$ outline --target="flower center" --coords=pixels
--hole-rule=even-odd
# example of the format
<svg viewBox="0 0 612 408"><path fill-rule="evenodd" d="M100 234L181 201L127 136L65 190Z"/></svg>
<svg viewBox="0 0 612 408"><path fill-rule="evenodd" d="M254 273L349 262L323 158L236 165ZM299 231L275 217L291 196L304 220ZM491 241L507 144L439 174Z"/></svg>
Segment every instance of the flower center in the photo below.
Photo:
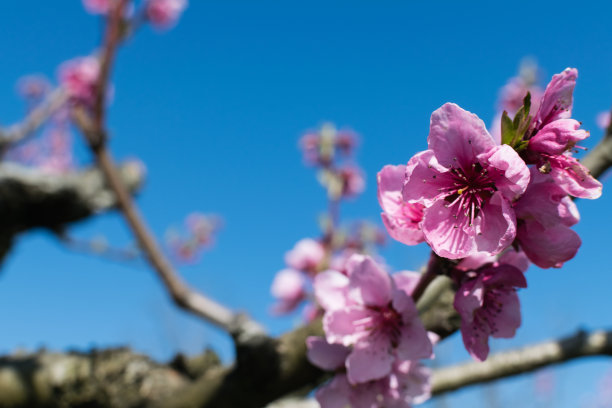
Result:
<svg viewBox="0 0 612 408"><path fill-rule="evenodd" d="M452 185L440 190L445 195L444 200L447 201L446 208L455 207L456 211L453 216L456 220L460 215L464 215L466 220L469 220L469 225L473 227L474 218L477 216L487 200L492 196L497 189L491 179L488 169L486 169L478 162L476 162L466 169L454 167L450 169Z"/></svg>
<svg viewBox="0 0 612 408"><path fill-rule="evenodd" d="M400 215L401 213L400 221L406 224L406 225L411 224L416 224L420 223L423 217L423 212L424 206L418 203L412 203L402 202L401 204Z"/></svg>

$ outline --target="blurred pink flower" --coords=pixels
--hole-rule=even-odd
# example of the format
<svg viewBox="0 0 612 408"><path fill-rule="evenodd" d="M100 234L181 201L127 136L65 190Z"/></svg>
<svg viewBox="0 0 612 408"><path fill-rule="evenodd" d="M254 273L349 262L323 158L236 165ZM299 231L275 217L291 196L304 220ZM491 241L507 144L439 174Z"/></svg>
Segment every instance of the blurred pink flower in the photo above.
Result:
<svg viewBox="0 0 612 408"><path fill-rule="evenodd" d="M88 13L95 14L104 14L108 13L111 4L111 0L82 0L83 4Z"/></svg>
<svg viewBox="0 0 612 408"><path fill-rule="evenodd" d="M609 127L610 123L611 115L610 111L604 111L597 114L596 118L596 122L598 127L605 130Z"/></svg>
<svg viewBox="0 0 612 408"><path fill-rule="evenodd" d="M288 251L285 255L285 263L291 268L302 271L315 272L325 257L325 249L321 243L315 240L308 238L298 241L292 250Z"/></svg>
<svg viewBox="0 0 612 408"><path fill-rule="evenodd" d="M187 0L147 0L146 5L146 14L148 19L154 27L162 29L167 29L175 25L188 4Z"/></svg>
<svg viewBox="0 0 612 408"><path fill-rule="evenodd" d="M278 314L285 314L294 310L306 297L306 289L305 291L306 280L302 272L291 269L283 269L276 274L271 287L271 294L278 299L278 303L273 306L273 311Z"/></svg>
<svg viewBox="0 0 612 408"><path fill-rule="evenodd" d="M73 102L80 103L87 105L92 105L95 99L96 83L98 79L100 66L97 58L93 57L83 57L70 60L65 62L59 67L58 72L59 82L65 89Z"/></svg>

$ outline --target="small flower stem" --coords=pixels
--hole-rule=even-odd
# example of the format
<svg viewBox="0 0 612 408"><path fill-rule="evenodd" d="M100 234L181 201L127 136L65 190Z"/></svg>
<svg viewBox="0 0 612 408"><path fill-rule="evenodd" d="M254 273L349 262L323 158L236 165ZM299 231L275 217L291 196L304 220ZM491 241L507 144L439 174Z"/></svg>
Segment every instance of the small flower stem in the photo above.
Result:
<svg viewBox="0 0 612 408"><path fill-rule="evenodd" d="M441 264L442 258L441 258L433 252L432 253L425 272L421 276L419 281L412 294L413 300L416 304L432 281L439 275L443 274L443 269Z"/></svg>

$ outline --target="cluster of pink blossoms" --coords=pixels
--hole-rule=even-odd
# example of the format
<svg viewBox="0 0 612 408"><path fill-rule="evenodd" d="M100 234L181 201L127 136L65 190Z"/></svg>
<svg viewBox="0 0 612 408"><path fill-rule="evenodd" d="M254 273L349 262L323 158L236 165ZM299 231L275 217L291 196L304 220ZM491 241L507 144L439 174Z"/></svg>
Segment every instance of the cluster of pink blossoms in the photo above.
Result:
<svg viewBox="0 0 612 408"><path fill-rule="evenodd" d="M345 407L349 406L357 408L408 407L412 404L422 402L430 396L430 370L421 364L419 360L432 357L432 341L436 335L428 335L420 320L411 295L420 274L405 271L390 275L369 256L353 255L347 262L344 272L333 270L324 271L315 277L314 286L316 298L325 311L323 323L326 338L312 337L307 338L308 356L311 363L325 370L337 372L333 379L317 391L316 397L323 408Z"/></svg>
<svg viewBox="0 0 612 408"><path fill-rule="evenodd" d="M327 190L330 198L336 200L346 197L353 197L363 192L365 185L363 173L358 167L350 162L357 143L357 136L351 131L338 131L332 123L325 123L318 131L305 133L300 140L299 144L303 154L305 163L319 168L318 178L320 182ZM337 166L339 157L344 159L348 162Z"/></svg>
<svg viewBox="0 0 612 408"><path fill-rule="evenodd" d="M305 320L309 321L322 314L323 310L314 303L315 297L312 290L313 282L319 274L328 269L345 272L348 259L354 254L374 253L376 246L384 245L386 235L380 228L368 222L362 221L353 222L348 227L339 225L339 211L342 200L355 196L363 190L365 186L361 172L353 162L357 137L352 131L337 131L333 124L325 123L319 131L306 133L300 140L300 146L307 164L318 168L318 179L327 192L329 203L329 214L321 218L322 235L319 239L306 238L299 241L285 256L286 267L277 273L271 286L271 294L278 300L271 310L276 314L289 314L306 302L303 312Z"/></svg>
<svg viewBox="0 0 612 408"><path fill-rule="evenodd" d="M188 4L188 0L145 0L142 10L143 17L153 25L156 29L167 29L176 24L182 13L186 8ZM108 14L112 0L83 0L83 4L86 10L92 14Z"/></svg>
<svg viewBox="0 0 612 408"><path fill-rule="evenodd" d="M190 213L185 220L186 234L181 234L176 229L170 228L166 233L166 243L171 252L173 258L181 262L188 263L196 262L203 251L214 243L215 237L222 225L222 220L217 216L208 214L196 213Z"/></svg>
<svg viewBox="0 0 612 408"><path fill-rule="evenodd" d="M449 259L455 266L451 275L458 288L454 305L462 318L461 331L466 348L476 359L483 360L488 356L488 337L512 337L520 324L520 308L516 288L526 288L525 272L529 261L543 268L557 267L574 257L581 243L579 236L570 228L579 221L579 213L570 196L593 199L601 195L602 186L573 155L579 143L590 134L581 129L579 122L570 118L577 70L569 68L554 76L539 99L532 105L528 88L523 85L522 104L518 107L507 101L514 111L514 119L504 111L499 122L500 130L498 136L492 136L478 117L449 102L432 114L427 150L416 154L405 166L385 166L378 175L378 195L385 227L393 238L409 246L425 241L439 257ZM517 83L511 83L513 102L520 93Z"/></svg>

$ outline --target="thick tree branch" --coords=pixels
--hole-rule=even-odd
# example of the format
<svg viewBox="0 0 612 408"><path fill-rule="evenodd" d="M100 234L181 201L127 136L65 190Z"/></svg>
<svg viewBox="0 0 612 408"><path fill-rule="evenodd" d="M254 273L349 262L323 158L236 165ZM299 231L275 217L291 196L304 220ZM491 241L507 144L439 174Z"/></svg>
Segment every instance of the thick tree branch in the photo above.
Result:
<svg viewBox="0 0 612 408"><path fill-rule="evenodd" d="M53 174L37 169L10 163L2 163L0 167L0 260L9 249L14 236L21 232L35 228L44 228L59 231L67 224L87 218L93 214L114 208L117 203L114 195L107 185L102 172L95 168L75 171L59 174ZM117 172L131 193L137 192L143 181L143 174L138 163L127 162L119 166Z"/></svg>
<svg viewBox="0 0 612 408"><path fill-rule="evenodd" d="M441 369L435 371L433 381L433 395L440 394L451 391L470 385L478 384L533 371L546 366L562 363L569 360L584 357L600 355L612 356L612 331L596 331L589 334L580 330L577 334L557 341L551 341L525 347L521 349L503 352L492 355L484 362L469 362Z"/></svg>
<svg viewBox="0 0 612 408"><path fill-rule="evenodd" d="M153 362L148 358L126 349L116 349L83 353L50 353L43 351L33 354L0 358L0 406L9 408L36 406L60 407L69 406L120 407L261 407L293 391L312 388L324 379L321 372L308 364L304 357L305 348L303 338L320 333L320 327L315 323L282 336L268 352L251 361L260 365L250 368L222 367L214 353L207 351L201 355L190 359L179 356L166 365ZM612 356L612 331L596 331L589 333L581 331L574 335L557 341L551 341L493 355L485 362L470 362L433 371L433 394L437 395L467 386L504 378L575 359L592 356ZM235 379L231 384L224 380L228 375Z"/></svg>

